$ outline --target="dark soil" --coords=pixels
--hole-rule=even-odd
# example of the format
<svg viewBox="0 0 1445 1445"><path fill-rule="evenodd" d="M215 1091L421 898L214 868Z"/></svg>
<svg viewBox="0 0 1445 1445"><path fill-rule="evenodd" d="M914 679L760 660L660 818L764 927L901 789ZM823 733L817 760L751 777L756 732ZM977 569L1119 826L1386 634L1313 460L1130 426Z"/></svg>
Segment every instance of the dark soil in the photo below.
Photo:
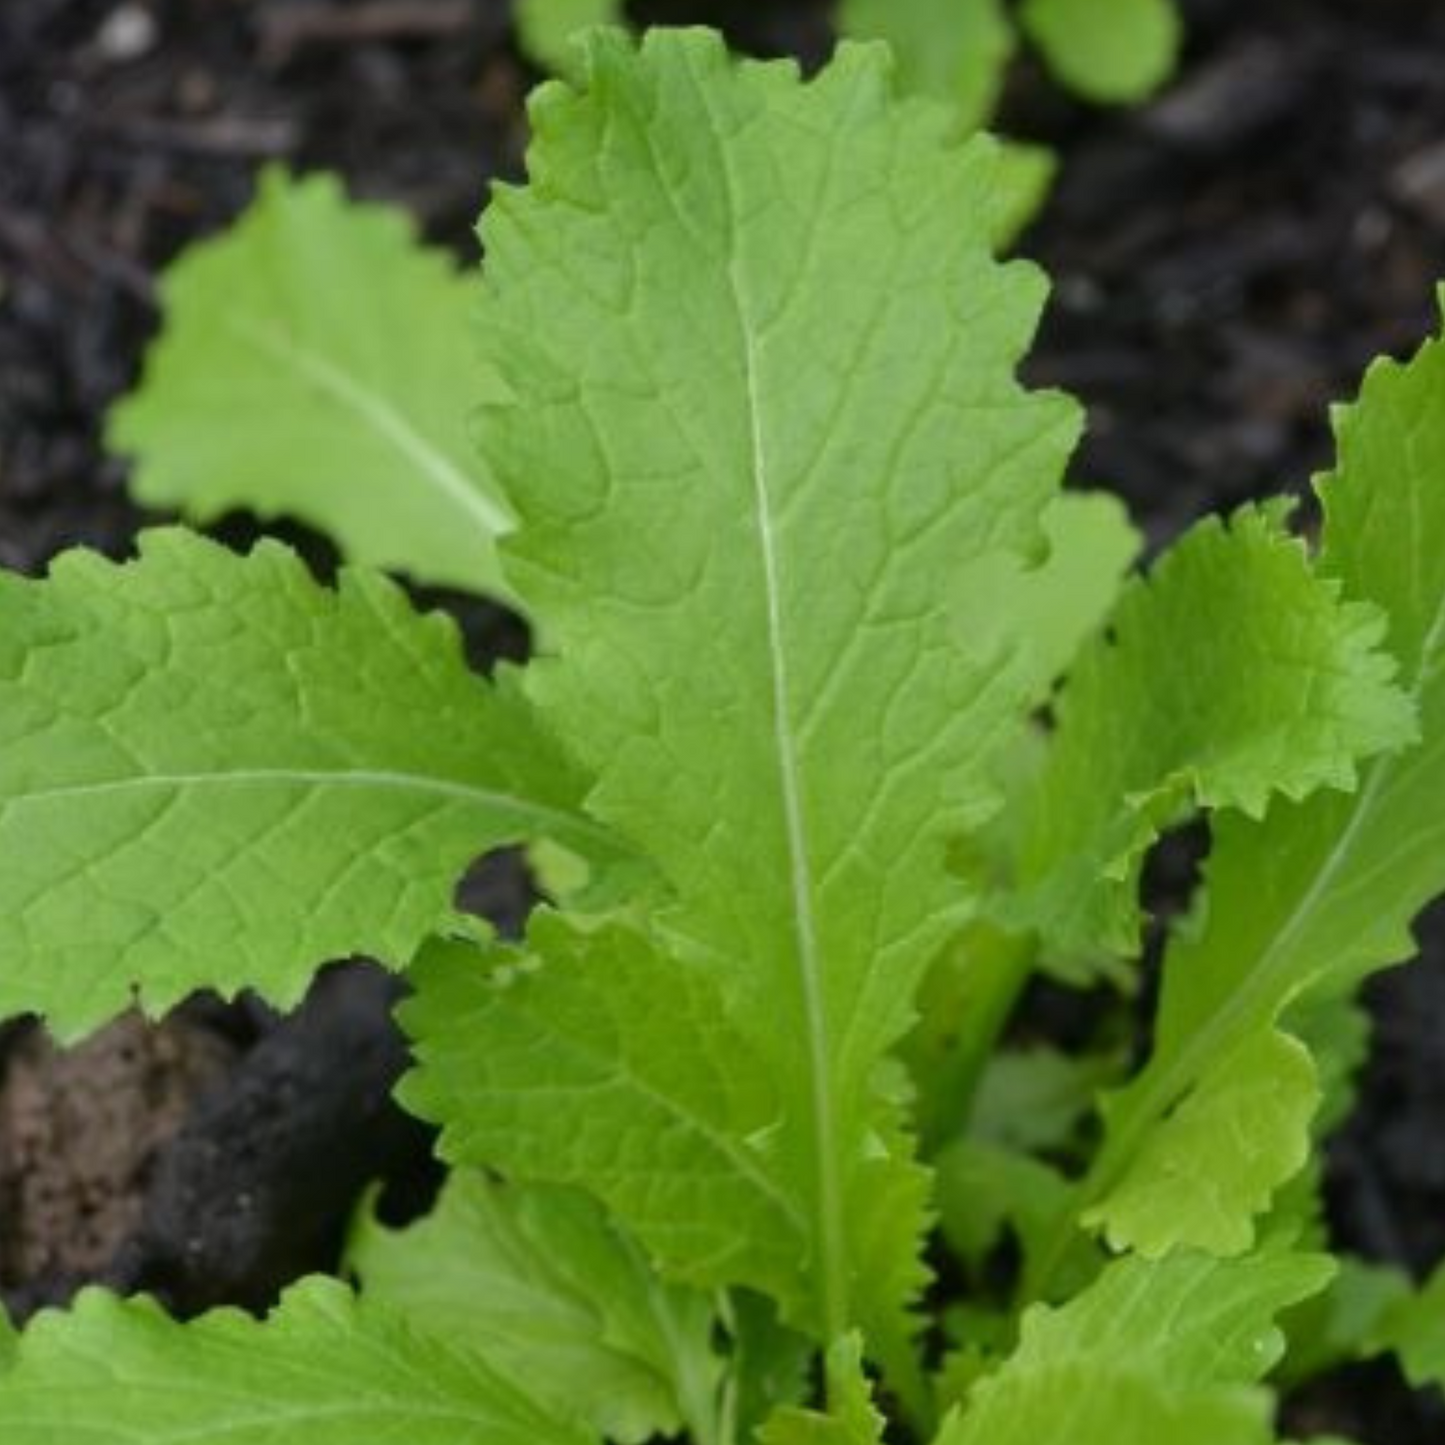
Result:
<svg viewBox="0 0 1445 1445"><path fill-rule="evenodd" d="M61 1051L34 1025L10 1047L0 1110L0 1191L6 1228L0 1239L0 1276L11 1290L25 1289L41 1279L68 1280L100 1275L139 1224L148 1173L159 1147L182 1128L195 1097L224 1078L236 1060L236 1050L221 1034L195 1026L180 1015L151 1028L134 1013L121 1018L72 1050Z"/></svg>
<svg viewBox="0 0 1445 1445"><path fill-rule="evenodd" d="M1076 473L1123 490L1157 541L1204 511L1305 482L1329 458L1327 403L1351 394L1370 356L1408 350L1434 325L1434 284L1445 275L1445 13L1436 0L1189 0L1190 50L1181 79L1161 101L1132 114L1077 108L1023 66L1007 102L1009 127L1061 151L1061 185L1026 245L1058 282L1030 375L1071 388L1088 404L1092 424ZM490 177L519 172L529 71L510 47L504 0L28 0L0 7L0 563L31 572L77 541L121 554L140 520L98 441L105 405L130 382L155 321L153 277L180 245L232 218L263 161L340 169L356 192L406 204L434 237L471 254L470 230ZM278 1022L257 1006L198 1004L156 1031L126 1020L76 1053L58 1057L32 1028L0 1035L0 1292L20 1311L67 1294L84 1277L155 1289L183 1311L225 1299L258 1306L292 1273L332 1263L345 1214L368 1179L389 1174L416 1199L427 1189L426 1138L384 1101L404 1054L387 1017L392 986L369 969L328 973L297 1018ZM1364 1081L1361 1111L1332 1150L1329 1186L1337 1233L1350 1247L1426 1270L1445 1249L1445 925L1428 925L1422 961L1369 987L1381 1045ZM1390 1369L1372 1366L1316 1388L1293 1406L1295 1429L1336 1429L1370 1445L1420 1445L1445 1438L1436 1402L1409 1396ZM818 60L827 48L826 0L635 0L639 18L726 21L741 45ZM473 900L515 923L526 894L514 868L492 866L473 880ZM491 609L462 611L479 661L523 644ZM302 537L320 566L326 549Z"/></svg>

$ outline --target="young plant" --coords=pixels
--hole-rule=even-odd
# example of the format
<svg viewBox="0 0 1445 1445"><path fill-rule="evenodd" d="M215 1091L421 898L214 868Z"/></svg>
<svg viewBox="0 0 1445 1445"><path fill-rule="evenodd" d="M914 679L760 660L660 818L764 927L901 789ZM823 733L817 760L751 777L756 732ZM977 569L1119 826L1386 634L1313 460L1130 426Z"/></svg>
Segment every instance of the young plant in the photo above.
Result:
<svg viewBox="0 0 1445 1445"><path fill-rule="evenodd" d="M140 455L140 487L206 514L225 504L294 505L359 558L486 589L493 554L539 629L537 659L488 683L466 672L454 629L359 564L328 590L276 543L241 558L180 529L150 534L130 564L66 555L45 580L1 582L0 908L10 922L0 1008L37 1011L72 1038L136 1000L156 1012L201 986L294 1001L324 959L366 951L410 972L408 1106L439 1125L451 1177L433 1216L399 1232L362 1218L349 1259L358 1284L301 1282L264 1322L224 1310L187 1325L95 1290L0 1344L0 1423L6 1443L407 1439L415 1445L564 1445L682 1435L700 1445L868 1445L888 1436L949 1445L1260 1445L1274 1438L1268 1375L1333 1277L1308 1160L1320 1097L1339 1113L1357 980L1410 953L1409 920L1444 883L1445 346L1375 369L1340 431L1319 553L1288 534L1283 503L1205 523L1122 588L1135 542L1116 504L1060 490L1078 408L1014 379L1044 297L1038 272L991 255L1011 191L991 140L957 142L946 110L894 98L886 52L850 46L811 84L787 64L734 63L711 34L592 35L577 89L549 84L534 98L529 184L497 191L484 220L485 278L468 305L482 358L472 464L414 379L454 352L454 319L426 309L443 273L370 210L349 214L330 191L272 181L257 217L176 273L171 330L113 434ZM1205 899L1169 949L1152 1056L1131 1078L1122 1058L1022 1052L1001 1041L1028 974L1129 981L1140 950L1139 866L1158 833L1203 808L1216 829ZM553 898L514 945L453 912L451 885L478 851L532 844ZM1429 1374L1440 1363L1398 1299L1371 1326ZM280 493L267 425L299 440L293 493ZM1009 1236L1021 1265L1003 1275L996 1245ZM1102 1144L1085 1125L1101 1089Z"/></svg>

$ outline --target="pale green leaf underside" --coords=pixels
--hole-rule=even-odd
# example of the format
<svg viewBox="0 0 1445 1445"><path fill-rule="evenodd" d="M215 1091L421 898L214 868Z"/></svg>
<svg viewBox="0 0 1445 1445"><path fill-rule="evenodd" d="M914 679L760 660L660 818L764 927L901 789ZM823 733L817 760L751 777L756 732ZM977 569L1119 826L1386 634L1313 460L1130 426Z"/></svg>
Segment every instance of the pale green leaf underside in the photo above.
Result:
<svg viewBox="0 0 1445 1445"><path fill-rule="evenodd" d="M24 1331L12 1366L0 1372L0 1417L5 1445L300 1445L590 1445L595 1435L543 1410L463 1344L415 1328L399 1315L358 1305L346 1289L333 1281L314 1279L293 1288L264 1324L238 1311L219 1311L187 1325L172 1322L150 1301L123 1302L99 1291L85 1291L69 1313L42 1313Z"/></svg>
<svg viewBox="0 0 1445 1445"><path fill-rule="evenodd" d="M1015 34L1001 0L953 0L945 6L934 0L842 0L836 17L840 33L854 39L878 39L888 42L895 56L899 83L903 89L944 101L954 108L960 129L970 130L986 124L993 112L1015 44Z"/></svg>
<svg viewBox="0 0 1445 1445"><path fill-rule="evenodd" d="M487 386L468 333L476 285L444 253L419 246L404 215L378 205L351 203L331 176L294 180L277 170L263 173L256 201L229 232L188 250L162 279L166 329L148 354L143 386L113 410L108 445L135 460L132 486L137 499L205 523L232 509L294 516L332 535L352 561L405 571L422 581L489 593L501 588L494 541L511 526L510 512L487 478L469 434L471 413Z"/></svg>
<svg viewBox="0 0 1445 1445"><path fill-rule="evenodd" d="M1333 1269L1328 1258L1289 1255L1270 1248L1244 1261L1223 1262L1188 1253L1155 1263L1130 1258L1113 1263L1088 1289L1060 1309L1036 1306L1024 1316L1020 1345L1001 1367L973 1388L963 1415L943 1430L938 1445L1034 1445L1041 1441L1067 1441L1069 1445L1155 1445L1162 1441L1204 1445L1270 1445L1271 1401L1255 1385L1281 1356L1284 1338L1271 1322L1282 1309L1323 1289Z"/></svg>
<svg viewBox="0 0 1445 1445"><path fill-rule="evenodd" d="M898 1309L882 1292L910 1277L918 1227L888 1188L866 1192L875 1064L906 1027L915 978L965 905L943 867L944 835L994 805L985 761L1024 706L1008 648L979 660L953 634L949 583L985 554L1028 552L1076 429L1075 409L1061 398L1023 393L1012 376L1041 301L1036 273L992 261L997 153L991 142L948 146L937 107L896 103L885 52L853 46L808 86L790 65L733 64L713 35L654 31L638 54L614 31L591 36L587 93L548 86L534 101L530 186L498 195L484 222L488 278L480 320L483 347L520 402L487 410L483 432L488 458L521 519L507 565L560 655L530 671L531 690L600 779L589 805L657 861L677 900L660 925L670 947L708 971L775 1082L781 1111L772 1147L805 1223L818 1335L836 1339L845 1322ZM881 1253L848 1263L850 1237Z"/></svg>
<svg viewBox="0 0 1445 1445"><path fill-rule="evenodd" d="M1174 0L1023 0L1019 21L1058 79L1082 96L1100 103L1132 103L1141 101L1168 79L1175 66L1182 38L1182 23Z"/></svg>
<svg viewBox="0 0 1445 1445"><path fill-rule="evenodd" d="M623 0L514 0L513 13L518 40L528 57L541 67L555 74L568 75L577 67L578 58L573 41L578 32L595 26L620 24L624 17Z"/></svg>
<svg viewBox="0 0 1445 1445"><path fill-rule="evenodd" d="M585 786L552 745L509 679L493 687L467 671L454 625L439 616L418 617L396 586L373 574L344 572L337 592L318 586L290 551L265 543L245 559L181 530L147 533L139 560L119 566L82 551L62 556L45 581L0 577L0 947L0 1014L40 1011L60 1034L75 1035L138 1000L158 1012L197 988L254 988L283 1006L300 996L317 964L362 951L402 965L426 935L452 916L451 891L470 860L489 847L545 835L587 854L600 834L577 813Z"/></svg>
<svg viewBox="0 0 1445 1445"><path fill-rule="evenodd" d="M1162 829L1196 806L1260 814L1272 792L1296 799L1319 787L1349 788L1355 782L1355 758L1401 745L1413 735L1412 709L1391 682L1394 661L1378 649L1383 621L1373 609L1338 602L1332 585L1315 576L1303 546L1283 533L1267 512L1250 509L1236 515L1227 528L1212 520L1197 527L1121 598L1106 634L1092 640L1073 667L1057 708L1058 724L1043 773L1031 800L1032 818L1021 850L1018 895L1004 900L1000 916L1014 928L1034 928L1062 954L1133 954L1138 936L1137 878L1141 858Z"/></svg>
<svg viewBox="0 0 1445 1445"><path fill-rule="evenodd" d="M1387 643L1401 665L1400 681L1418 710L1422 742L1368 764L1353 795L1322 794L1301 804L1277 804L1262 821L1223 818L1206 872L1207 904L1201 927L1177 939L1166 958L1155 1054L1140 1077L1111 1105L1105 1147L1084 1193L1089 1203L1106 1195L1157 1126L1227 1053L1269 1030L1291 1000L1316 985L1339 991L1369 971L1407 958L1414 950L1408 927L1417 911L1445 888L1445 672L1440 665L1445 642L1445 342L1429 342L1410 363L1381 362L1370 370L1358 403L1337 416L1339 459L1335 473L1323 483L1326 523L1321 569L1340 583L1346 598L1379 606L1388 619ZM1179 1209L1171 1233L1176 1243L1195 1240L1202 1211ZM1278 1123L1265 1113L1259 1122L1273 1135ZM1243 1151L1258 1153L1261 1145L1242 1140Z"/></svg>
<svg viewBox="0 0 1445 1445"><path fill-rule="evenodd" d="M369 1216L357 1227L348 1261L360 1280L364 1298L405 1313L418 1327L465 1343L514 1384L555 1411L575 1413L613 1440L632 1443L678 1432L691 1408L714 1397L719 1366L712 1349L713 1312L707 1296L660 1282L637 1247L625 1238L586 1195L562 1188L508 1185L466 1170L452 1175L431 1215L404 1230L390 1230Z"/></svg>

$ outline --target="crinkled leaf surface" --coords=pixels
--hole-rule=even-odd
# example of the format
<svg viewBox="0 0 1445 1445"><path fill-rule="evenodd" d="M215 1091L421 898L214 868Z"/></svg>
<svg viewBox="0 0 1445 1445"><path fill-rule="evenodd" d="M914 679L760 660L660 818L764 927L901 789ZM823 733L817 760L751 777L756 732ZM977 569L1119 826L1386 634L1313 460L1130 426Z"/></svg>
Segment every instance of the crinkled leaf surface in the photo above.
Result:
<svg viewBox="0 0 1445 1445"><path fill-rule="evenodd" d="M85 1291L68 1313L45 1312L25 1328L11 1367L0 1372L0 1413L6 1445L208 1445L396 1445L587 1445L598 1438L576 1423L541 1408L462 1342L417 1329L401 1315L358 1305L343 1285L315 1278L293 1288L264 1323L234 1310L218 1311L189 1324L176 1324L148 1299L124 1302L100 1291Z"/></svg>
<svg viewBox="0 0 1445 1445"><path fill-rule="evenodd" d="M712 1346L713 1311L706 1295L660 1282L635 1244L624 1237L586 1194L565 1188L508 1185L465 1170L451 1176L432 1215L403 1230L390 1229L369 1218L360 1226L350 1248L350 1264L360 1278L364 1298L403 1311L418 1326L466 1342L515 1385L558 1412L578 1414L614 1441L639 1442L695 1424L694 1439L707 1441L721 1366Z"/></svg>
<svg viewBox="0 0 1445 1445"><path fill-rule="evenodd" d="M1023 0L1019 20L1057 77L1078 94L1100 103L1134 103L1142 100L1164 83L1174 69L1182 39L1182 26L1175 0Z"/></svg>
<svg viewBox="0 0 1445 1445"><path fill-rule="evenodd" d="M471 412L488 387L469 332L476 285L443 252L419 245L404 214L379 205L349 202L335 179L323 174L296 181L273 169L263 174L256 201L230 231L185 252L161 281L167 326L147 357L144 384L112 412L107 442L136 462L131 486L138 500L206 522L234 508L299 518L331 534L353 561L404 571L423 581L478 591L501 590L494 542L511 524L510 512L489 480L470 436Z"/></svg>
<svg viewBox="0 0 1445 1445"><path fill-rule="evenodd" d="M1195 806L1260 814L1273 791L1295 799L1321 786L1348 788L1355 782L1354 758L1404 743L1412 736L1413 716L1406 698L1391 683L1395 662L1380 649L1383 621L1372 607L1338 603L1333 586L1314 575L1306 552L1265 510L1245 509L1227 527L1211 519L1198 526L1122 597L1106 634L1096 637L1074 665L1057 707L1058 728L1031 804L1033 814L1020 852L1018 890L1001 907L1006 923L1038 930L1062 955L1133 954L1139 941L1138 870L1144 851L1161 830Z"/></svg>
<svg viewBox="0 0 1445 1445"><path fill-rule="evenodd" d="M1113 1262L1091 1286L1060 1309L1036 1305L1024 1316L1020 1343L1014 1354L973 1388L963 1414L944 1429L937 1445L1034 1445L1041 1441L1067 1441L1069 1445L1157 1445L1161 1441L1203 1445L1269 1445L1273 1440L1270 1396L1254 1386L1281 1356L1285 1340L1272 1321L1280 1311L1324 1288L1334 1268L1327 1257L1294 1255L1270 1247L1244 1261L1223 1261L1185 1252L1158 1263L1135 1258Z"/></svg>
<svg viewBox="0 0 1445 1445"><path fill-rule="evenodd" d="M857 39L880 39L888 42L896 58L900 86L913 93L926 94L954 106L960 127L967 130L986 124L994 109L1015 44L1015 33L1001 0L953 0L945 6L934 0L841 0L836 21L842 34Z"/></svg>
<svg viewBox="0 0 1445 1445"><path fill-rule="evenodd" d="M1116 1189L1149 1140L1212 1075L1218 1059L1247 1045L1269 1030L1290 1001L1314 986L1339 991L1366 973L1412 955L1411 919L1445 884L1445 669L1445 343L1435 339L1409 363L1378 362L1367 376L1359 402L1338 416L1339 462L1321 486L1327 515L1321 569L1340 583L1347 598L1376 604L1388 617L1388 644L1401 663L1401 681L1420 713L1421 743L1368 764L1355 794L1324 793L1301 804L1279 803L1261 822L1233 816L1222 820L1206 873L1207 907L1200 927L1177 940L1166 958L1155 1053L1143 1072L1110 1106L1105 1146L1084 1194L1097 1216L1121 1242L1138 1231L1116 1218ZM1234 1175L1216 1172L1216 1190L1188 1208L1176 1190L1147 1228L1155 1245L1217 1239L1221 1187ZM1243 1220L1258 1206L1258 1193L1243 1171L1234 1213ZM1254 1077L1259 1094L1292 1087L1278 1069ZM1238 1116L1273 1134L1279 1123L1272 1110ZM1272 1144L1235 1140L1242 1157L1282 1147L1277 1137ZM1299 1141L1280 1157L1298 1159Z"/></svg>
<svg viewBox="0 0 1445 1445"><path fill-rule="evenodd" d="M541 914L534 919L526 953L496 948L489 959L468 943L433 945L413 970L417 996L400 1011L423 1068L402 1083L407 1105L445 1122L442 1150L453 1159L499 1164L523 1177L587 1186L614 1206L672 1271L701 1285L731 1279L796 1303L800 1260L810 1248L807 1219L781 1179L772 1136L782 1104L757 1045L728 1016L721 988L709 969L668 956L638 928L618 923L582 928L563 915Z"/></svg>
<svg viewBox="0 0 1445 1445"><path fill-rule="evenodd" d="M620 24L625 16L622 0L514 0L513 11L518 40L529 58L553 74L571 74L579 58L573 43L578 32L594 26Z"/></svg>
<svg viewBox="0 0 1445 1445"><path fill-rule="evenodd" d="M530 688L562 735L600 775L589 805L654 859L674 893L643 945L608 940L609 967L648 969L662 991L637 1020L605 1019L582 1071L587 1082L562 1121L533 1054L538 1085L478 1125L452 1100L422 1078L410 1097L507 1172L597 1171L605 1199L671 1267L701 1282L768 1281L795 1321L826 1342L862 1322L876 1350L901 1333L901 1306L917 1283L923 1190L877 1080L878 1062L906 1028L918 975L969 905L944 868L944 839L994 806L987 759L1027 702L1010 649L961 646L949 604L951 580L992 552L1031 553L1078 420L1067 400L1023 392L1013 377L1042 300L1036 272L992 260L994 144L950 145L936 107L894 101L886 53L852 46L809 85L787 64L733 64L715 35L655 31L637 52L613 31L592 35L585 91L549 86L534 100L530 185L498 194L484 222L488 278L480 321L484 347L518 401L488 410L481 433L522 525L506 555L557 654L529 670ZM517 983L506 1006L535 1021L596 1012L591 964L553 935L564 956ZM706 986L720 1006L683 1033L666 1014ZM415 1018L430 1069L442 1068L440 1047L426 1052L426 999ZM644 1057L670 1075L635 1088ZM707 1099L697 1056L719 1060ZM677 955L670 972L648 948Z"/></svg>
<svg viewBox="0 0 1445 1445"><path fill-rule="evenodd" d="M419 617L396 586L373 573L344 573L336 592L316 584L291 552L268 542L245 559L181 530L143 537L140 559L120 566L83 551L63 555L45 581L0 576L0 730L0 1015L38 1011L63 1035L81 1033L138 999L158 1012L197 988L255 988L283 1006L300 996L317 964L361 951L403 964L427 934L452 916L451 891L470 861L487 847L550 835L586 853L601 833L577 812L585 786L540 727L509 676L494 687L467 671L454 625L439 616Z"/></svg>

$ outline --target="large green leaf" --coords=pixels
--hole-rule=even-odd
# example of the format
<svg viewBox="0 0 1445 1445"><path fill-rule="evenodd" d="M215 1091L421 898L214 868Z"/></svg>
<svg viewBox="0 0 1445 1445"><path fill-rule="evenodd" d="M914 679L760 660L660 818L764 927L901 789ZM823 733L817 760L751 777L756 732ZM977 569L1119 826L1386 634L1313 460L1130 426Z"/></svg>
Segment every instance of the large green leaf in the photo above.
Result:
<svg viewBox="0 0 1445 1445"><path fill-rule="evenodd" d="M83 551L64 555L43 582L0 576L0 1016L34 1010L71 1036L138 1001L158 1012L196 988L255 988L283 1006L299 997L318 963L362 951L403 964L427 934L453 916L451 891L470 860L487 848L543 835L589 852L601 832L577 813L585 785L540 727L509 676L491 686L467 671L455 627L441 616L417 617L398 588L375 574L345 572L336 592L319 586L286 548L265 543L245 559L180 530L145 536L139 560L120 566Z"/></svg>
<svg viewBox="0 0 1445 1445"><path fill-rule="evenodd" d="M1435 339L1407 364L1380 362L1368 373L1359 402L1338 415L1339 462L1322 486L1327 522L1320 566L1351 599L1380 606L1388 618L1388 644L1401 663L1403 684L1420 712L1421 743L1368 765L1355 794L1323 794L1302 804L1278 803L1261 822L1233 816L1222 821L1207 869L1207 905L1201 926L1176 940L1167 957L1154 1054L1139 1078L1110 1104L1105 1147L1082 1194L1094 1218L1118 1244L1145 1243L1157 1250L1182 1241L1236 1248L1248 1240L1248 1219L1261 1203L1260 1177L1241 1160L1277 1156L1276 1185L1302 1157L1305 1110L1292 1121L1293 1144L1283 1145L1276 1110L1235 1110L1237 1133L1217 1135L1205 1170L1213 1182L1189 1204L1177 1186L1160 1195L1159 1210L1144 1218L1139 1207L1149 1165L1182 1114L1217 1106L1198 1097L1240 1083L1220 1078L1218 1060L1243 1050L1253 1052L1248 1084L1258 1098L1292 1090L1285 1053L1259 1044L1292 1001L1314 987L1338 992L1368 972L1413 954L1409 925L1420 908L1445 887L1445 667L1445 343ZM1222 1226L1222 1202L1235 1222Z"/></svg>
<svg viewBox="0 0 1445 1445"><path fill-rule="evenodd" d="M264 1324L234 1310L218 1311L188 1325L176 1324L149 1300L125 1302L96 1290L83 1293L70 1312L41 1314L23 1331L12 1366L0 1372L0 1420L6 1445L189 1445L353 1445L396 1441L411 1445L587 1445L598 1438L581 1425L540 1407L466 1345L374 1307L359 1308L347 1290L335 1282L315 1278L292 1289Z"/></svg>
<svg viewBox="0 0 1445 1445"><path fill-rule="evenodd" d="M945 869L944 839L994 806L990 758L1026 708L1029 689L1007 640L1008 593L989 599L995 616L960 638L949 603L953 581L994 554L1032 554L1078 415L1065 399L1022 392L1012 375L1042 300L1037 273L991 259L997 149L989 140L954 148L935 109L894 102L886 54L852 46L807 86L791 64L733 64L715 35L656 31L637 53L620 34L592 36L585 92L551 85L534 98L530 186L499 193L483 223L489 277L479 320L484 349L518 400L485 412L486 451L522 522L507 562L556 651L529 671L531 693L600 779L589 805L655 860L674 894L648 938L545 936L560 955L497 996L524 1029L598 1010L597 976L634 1012L628 969L643 970L659 990L648 1006L595 1032L589 1058L564 1057L574 1111L559 1122L543 1068L498 1129L499 1102L478 1133L458 1061L452 1096L422 1076L408 1097L449 1124L452 1150L527 1176L595 1167L607 1200L672 1267L700 1281L770 1280L795 1321L828 1342L862 1321L885 1354L917 1282L923 1192L878 1081L878 1063L907 1027L917 977L969 905ZM704 986L718 1003L684 1040L668 1015ZM443 1046L426 1047L446 1005L425 1003L413 1018L430 1070L443 1069ZM719 1099L697 1100L707 1054L720 1056Z"/></svg>
<svg viewBox="0 0 1445 1445"><path fill-rule="evenodd" d="M686 1422L697 1445L716 1440L721 1363L713 1349L714 1312L706 1295L660 1282L635 1244L622 1235L586 1195L569 1189L507 1185L472 1172L453 1174L431 1216L399 1232L367 1219L352 1242L350 1264L360 1277L364 1297L403 1311L418 1327L466 1342L527 1394L560 1412L576 1413L614 1441L633 1442L676 1433Z"/></svg>
<svg viewBox="0 0 1445 1445"><path fill-rule="evenodd" d="M1390 681L1396 664L1379 650L1384 620L1373 607L1338 603L1333 585L1315 576L1303 545L1285 534L1267 511L1246 508L1227 527L1211 519L1195 529L1122 597L1106 634L1097 636L1074 664L1057 707L1058 725L1044 770L1030 801L1031 816L1018 861L1018 892L1003 908L1007 923L1036 929L1063 954L1133 954L1139 941L1138 870L1143 853L1161 830L1195 807L1261 814L1272 791L1296 799L1324 785L1348 790L1356 781L1354 758L1402 745L1414 735L1412 707Z"/></svg>
<svg viewBox="0 0 1445 1445"><path fill-rule="evenodd" d="M1334 1269L1328 1257L1292 1255L1270 1246L1248 1260L1221 1261L1185 1252L1155 1264L1134 1258L1114 1262L1091 1286L1060 1309L1037 1305L1024 1316L1019 1346L1000 1368L973 1387L963 1414L944 1429L936 1445L1033 1445L1046 1440L1091 1445L1271 1445L1269 1394L1255 1387L1283 1353L1284 1337L1271 1321L1281 1310L1322 1290Z"/></svg>
<svg viewBox="0 0 1445 1445"><path fill-rule="evenodd" d="M267 517L290 514L332 534L353 561L406 571L419 580L479 591L500 590L494 541L511 526L510 512L489 480L469 435L470 413L489 385L468 335L475 287L444 253L418 246L405 216L379 205L348 202L337 181L325 175L295 181L273 169L262 174L257 200L230 231L186 251L161 281L167 326L147 357L144 385L111 413L108 444L134 459L133 493L147 505L178 509L201 523L240 507Z"/></svg>

